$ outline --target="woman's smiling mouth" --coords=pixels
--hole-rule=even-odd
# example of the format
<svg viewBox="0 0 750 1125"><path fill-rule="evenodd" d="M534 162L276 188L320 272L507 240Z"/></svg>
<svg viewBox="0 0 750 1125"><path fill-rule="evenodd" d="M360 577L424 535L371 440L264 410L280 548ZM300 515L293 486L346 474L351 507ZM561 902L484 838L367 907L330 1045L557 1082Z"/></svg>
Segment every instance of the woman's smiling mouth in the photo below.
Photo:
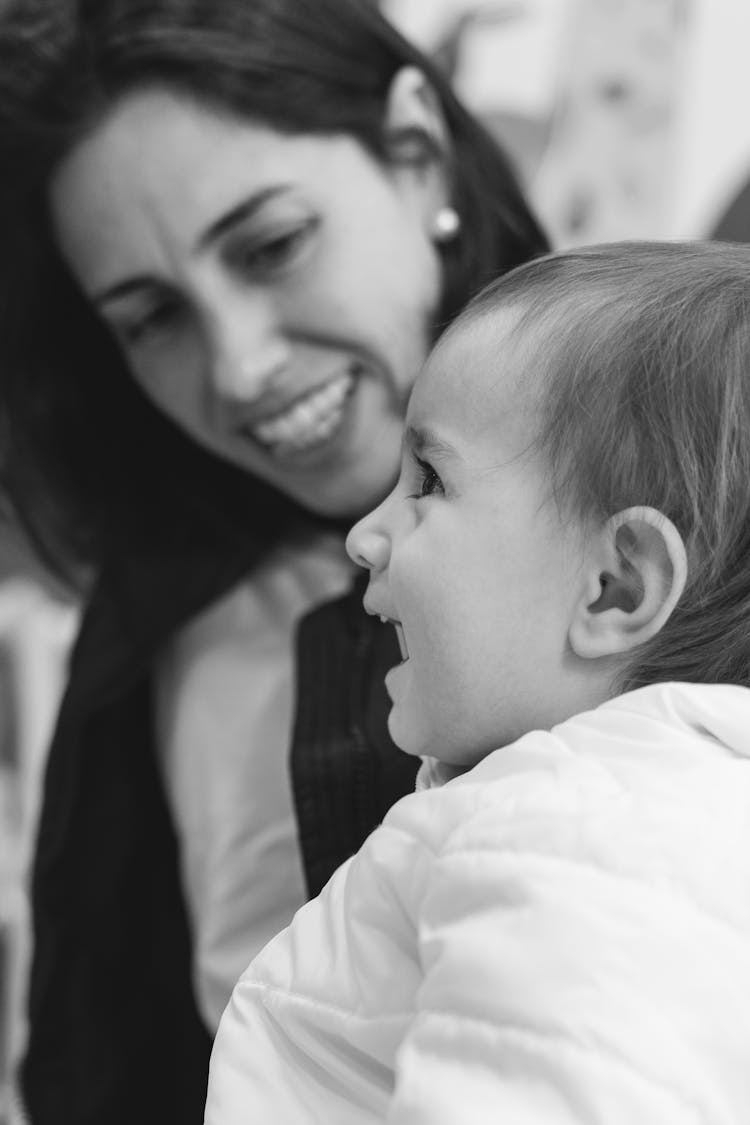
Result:
<svg viewBox="0 0 750 1125"><path fill-rule="evenodd" d="M355 385L355 372L348 370L293 402L291 406L266 419L244 427L246 433L269 454L280 458L307 452L326 443L338 429L343 421L346 403Z"/></svg>

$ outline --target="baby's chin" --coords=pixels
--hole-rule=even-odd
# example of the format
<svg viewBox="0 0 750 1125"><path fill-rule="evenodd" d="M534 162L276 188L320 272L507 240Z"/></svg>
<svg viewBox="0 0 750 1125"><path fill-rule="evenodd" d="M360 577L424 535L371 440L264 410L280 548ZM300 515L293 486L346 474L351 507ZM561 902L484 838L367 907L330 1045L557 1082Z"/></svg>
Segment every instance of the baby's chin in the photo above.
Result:
<svg viewBox="0 0 750 1125"><path fill-rule="evenodd" d="M489 737L490 732L473 729L464 734L467 725L458 714L455 718L455 727L451 723L451 715L443 715L443 725L441 730L437 724L427 724L421 721L422 716L416 719L411 700L397 694L388 713L387 726L392 741L402 752L412 757L440 763L441 768L455 776L467 772L498 748L500 744Z"/></svg>
<svg viewBox="0 0 750 1125"><path fill-rule="evenodd" d="M453 747L442 744L433 736L428 738L422 730L419 734L400 721L398 704L392 705L387 718L387 727L392 740L399 750L412 757L439 763L449 769L458 772L464 772L475 764L475 760L468 763L461 761L462 755Z"/></svg>

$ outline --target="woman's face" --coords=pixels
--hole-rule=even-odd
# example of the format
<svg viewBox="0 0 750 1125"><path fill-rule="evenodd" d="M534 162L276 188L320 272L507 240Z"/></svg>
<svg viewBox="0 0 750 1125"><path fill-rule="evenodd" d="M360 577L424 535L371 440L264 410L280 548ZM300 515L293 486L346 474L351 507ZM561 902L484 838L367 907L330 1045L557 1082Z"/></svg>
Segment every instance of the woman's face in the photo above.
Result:
<svg viewBox="0 0 750 1125"><path fill-rule="evenodd" d="M415 166L383 168L350 136L285 136L264 126L231 117L166 91L153 89L129 95L60 165L50 187L51 213L59 247L75 278L115 337L131 373L151 400L203 446L271 483L316 513L351 517L370 507L388 491L397 475L403 413L411 386L429 347L441 285L440 263L429 233L436 205L425 171Z"/></svg>

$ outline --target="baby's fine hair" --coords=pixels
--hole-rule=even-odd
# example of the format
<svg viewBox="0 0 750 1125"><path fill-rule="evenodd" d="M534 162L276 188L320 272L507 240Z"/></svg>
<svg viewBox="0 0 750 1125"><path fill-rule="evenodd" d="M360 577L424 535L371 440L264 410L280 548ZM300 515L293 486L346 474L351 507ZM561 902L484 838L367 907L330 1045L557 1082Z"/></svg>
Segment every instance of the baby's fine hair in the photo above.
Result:
<svg viewBox="0 0 750 1125"><path fill-rule="evenodd" d="M682 534L688 555L688 581L678 604L661 632L639 649L618 687L622 690L672 680L750 684L750 247L717 243L654 243L630 242L550 254L517 269L486 288L470 305L468 316L485 315L510 306L521 310L514 331L528 333L542 388L540 447L550 467L555 495L585 520L606 518L630 506L651 505L668 517Z"/></svg>

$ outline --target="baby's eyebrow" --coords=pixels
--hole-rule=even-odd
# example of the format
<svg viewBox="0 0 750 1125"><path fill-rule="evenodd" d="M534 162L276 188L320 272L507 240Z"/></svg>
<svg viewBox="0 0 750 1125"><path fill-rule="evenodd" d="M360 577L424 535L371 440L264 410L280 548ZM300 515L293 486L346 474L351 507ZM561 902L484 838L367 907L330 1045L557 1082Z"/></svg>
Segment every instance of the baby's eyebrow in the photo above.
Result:
<svg viewBox="0 0 750 1125"><path fill-rule="evenodd" d="M404 446L420 457L441 456L455 457L457 454L454 448L431 428L408 425L405 430L404 437Z"/></svg>

